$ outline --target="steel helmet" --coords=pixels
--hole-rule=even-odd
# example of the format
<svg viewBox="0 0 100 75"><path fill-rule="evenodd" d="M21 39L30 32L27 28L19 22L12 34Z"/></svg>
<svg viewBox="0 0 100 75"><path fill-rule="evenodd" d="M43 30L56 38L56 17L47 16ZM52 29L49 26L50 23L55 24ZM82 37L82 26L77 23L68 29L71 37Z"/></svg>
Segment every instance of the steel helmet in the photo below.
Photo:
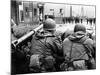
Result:
<svg viewBox="0 0 100 75"><path fill-rule="evenodd" d="M84 25L77 24L76 26L75 24L74 31L74 32L81 31L85 32L86 34L86 29Z"/></svg>
<svg viewBox="0 0 100 75"><path fill-rule="evenodd" d="M56 28L56 22L52 19L49 18L47 19L43 22L43 29L46 30L55 30Z"/></svg>

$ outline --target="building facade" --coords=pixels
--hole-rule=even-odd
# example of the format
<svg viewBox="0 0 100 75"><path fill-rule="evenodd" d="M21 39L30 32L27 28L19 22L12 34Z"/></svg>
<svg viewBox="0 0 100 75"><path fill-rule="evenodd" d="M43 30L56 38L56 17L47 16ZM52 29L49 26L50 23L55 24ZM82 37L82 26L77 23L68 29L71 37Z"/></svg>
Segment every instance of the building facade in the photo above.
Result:
<svg viewBox="0 0 100 75"><path fill-rule="evenodd" d="M49 17L49 16L53 16L55 19L56 23L61 24L62 22L63 24L65 19L69 19L69 20L74 18L75 20L76 18L85 19L93 18L94 19L95 17L95 8L94 6L90 6L76 5L63 4L51 3L42 2L32 1L18 1L12 0L11 5L11 13L12 17L10 18L14 19L14 20L16 23L17 24L23 23L28 24L33 24L31 25L38 24L43 20ZM15 2L15 6L14 4ZM93 13L90 13L91 12Z"/></svg>

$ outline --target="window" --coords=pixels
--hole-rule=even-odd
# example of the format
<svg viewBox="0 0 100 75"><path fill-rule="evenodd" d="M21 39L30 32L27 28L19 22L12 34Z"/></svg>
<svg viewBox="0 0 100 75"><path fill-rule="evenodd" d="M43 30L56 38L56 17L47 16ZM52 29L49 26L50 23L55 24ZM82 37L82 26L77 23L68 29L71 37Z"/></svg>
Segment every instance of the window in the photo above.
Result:
<svg viewBox="0 0 100 75"><path fill-rule="evenodd" d="M38 9L34 8L34 16L38 15L37 14L37 10Z"/></svg>
<svg viewBox="0 0 100 75"><path fill-rule="evenodd" d="M24 21L24 16L23 11L20 11L20 18L21 22Z"/></svg>
<svg viewBox="0 0 100 75"><path fill-rule="evenodd" d="M25 11L28 12L28 7L25 7Z"/></svg>
<svg viewBox="0 0 100 75"><path fill-rule="evenodd" d="M62 9L60 9L60 13L62 13Z"/></svg>
<svg viewBox="0 0 100 75"><path fill-rule="evenodd" d="M27 7L25 7L25 16L28 17L29 17L29 8Z"/></svg>
<svg viewBox="0 0 100 75"><path fill-rule="evenodd" d="M50 11L54 11L54 9L50 9Z"/></svg>

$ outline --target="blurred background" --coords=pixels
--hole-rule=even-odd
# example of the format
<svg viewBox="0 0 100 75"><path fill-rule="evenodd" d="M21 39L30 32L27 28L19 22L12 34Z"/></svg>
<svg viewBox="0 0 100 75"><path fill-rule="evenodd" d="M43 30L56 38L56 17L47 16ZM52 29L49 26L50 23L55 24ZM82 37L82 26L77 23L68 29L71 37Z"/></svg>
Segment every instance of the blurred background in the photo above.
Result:
<svg viewBox="0 0 100 75"><path fill-rule="evenodd" d="M87 29L87 31L91 32L95 32L96 18L96 6L92 5L85 5L69 4L64 4L48 2L31 1L27 0L23 1L19 0L11 0L11 29L12 27L14 34L15 32L15 35L20 33L22 34L26 34L26 33L40 25L45 19L50 18L54 19L55 20L57 24L56 29L58 31L65 32L67 28L68 29L73 29L73 28L77 23L85 25Z"/></svg>

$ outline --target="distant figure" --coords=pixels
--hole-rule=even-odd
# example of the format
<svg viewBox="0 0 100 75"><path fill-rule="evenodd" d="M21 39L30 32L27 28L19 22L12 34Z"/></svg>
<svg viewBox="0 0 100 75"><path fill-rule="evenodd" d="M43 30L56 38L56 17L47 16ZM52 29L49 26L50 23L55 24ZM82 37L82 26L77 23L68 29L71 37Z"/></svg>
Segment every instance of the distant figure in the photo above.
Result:
<svg viewBox="0 0 100 75"><path fill-rule="evenodd" d="M90 17L89 21L92 26L92 19Z"/></svg>
<svg viewBox="0 0 100 75"><path fill-rule="evenodd" d="M88 18L87 21L87 25L89 21L89 20Z"/></svg>
<svg viewBox="0 0 100 75"><path fill-rule="evenodd" d="M75 19L75 23L79 23L79 18L77 16Z"/></svg>
<svg viewBox="0 0 100 75"><path fill-rule="evenodd" d="M81 19L81 23L83 23L83 19Z"/></svg>

